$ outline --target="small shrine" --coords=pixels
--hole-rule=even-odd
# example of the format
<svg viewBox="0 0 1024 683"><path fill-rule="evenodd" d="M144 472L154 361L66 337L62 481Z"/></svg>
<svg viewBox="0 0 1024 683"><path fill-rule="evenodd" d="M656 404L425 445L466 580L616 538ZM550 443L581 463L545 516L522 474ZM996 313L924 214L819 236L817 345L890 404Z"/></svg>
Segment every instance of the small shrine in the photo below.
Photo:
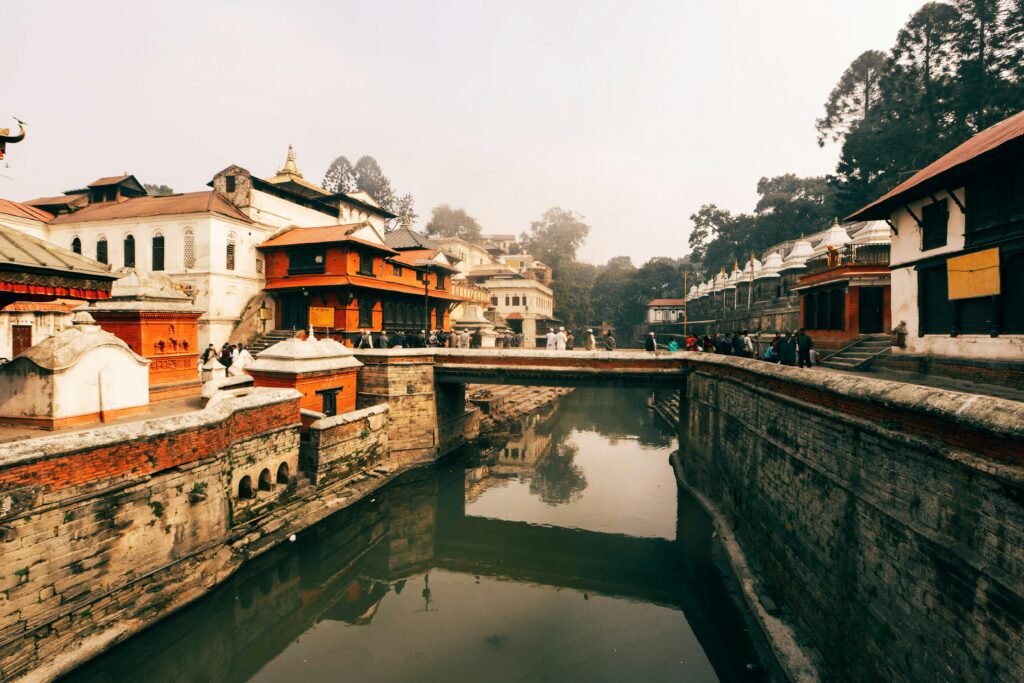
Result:
<svg viewBox="0 0 1024 683"><path fill-rule="evenodd" d="M317 339L311 332L307 338L296 337L275 344L256 355L256 360L244 369L252 376L256 387L283 387L294 388L303 394L300 404L301 408L331 416L355 410L356 400L357 374L362 363L355 358L351 349L332 339Z"/></svg>
<svg viewBox="0 0 1024 683"><path fill-rule="evenodd" d="M93 303L87 310L103 329L124 340L134 352L150 360L149 387L152 401L156 401L198 395L201 389L199 372L198 323L202 311L195 307L190 297L178 290L170 277L160 273L143 273L132 271L114 283L110 299Z"/></svg>
<svg viewBox="0 0 1024 683"><path fill-rule="evenodd" d="M0 367L0 422L31 425L49 429L57 429L113 420L145 410L149 403L147 384L149 360L136 353L121 339L95 325L91 315L79 310L73 317L73 325L29 348L10 362Z"/></svg>

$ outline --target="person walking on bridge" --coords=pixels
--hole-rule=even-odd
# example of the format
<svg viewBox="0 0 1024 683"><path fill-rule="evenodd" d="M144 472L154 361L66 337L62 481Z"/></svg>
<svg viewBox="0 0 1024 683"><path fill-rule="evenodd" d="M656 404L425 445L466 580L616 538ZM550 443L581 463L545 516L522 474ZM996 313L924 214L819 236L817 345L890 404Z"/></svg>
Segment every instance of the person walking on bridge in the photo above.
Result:
<svg viewBox="0 0 1024 683"><path fill-rule="evenodd" d="M566 335L564 327L560 327L558 332L556 336L556 351L565 351L566 349L567 335Z"/></svg>
<svg viewBox="0 0 1024 683"><path fill-rule="evenodd" d="M656 339L655 334L652 330L649 334L645 342L645 350L649 352L656 352L658 347Z"/></svg>
<svg viewBox="0 0 1024 683"><path fill-rule="evenodd" d="M616 350L617 344L616 340L611 331L609 330L606 334L604 338L604 346L607 351L612 351Z"/></svg>
<svg viewBox="0 0 1024 683"><path fill-rule="evenodd" d="M557 346L557 340L555 332L553 328L549 328L549 329L546 335L546 350L551 351L556 350Z"/></svg>
<svg viewBox="0 0 1024 683"><path fill-rule="evenodd" d="M595 350L596 346L596 341L592 329L587 328L587 333L585 345L587 351L591 351Z"/></svg>

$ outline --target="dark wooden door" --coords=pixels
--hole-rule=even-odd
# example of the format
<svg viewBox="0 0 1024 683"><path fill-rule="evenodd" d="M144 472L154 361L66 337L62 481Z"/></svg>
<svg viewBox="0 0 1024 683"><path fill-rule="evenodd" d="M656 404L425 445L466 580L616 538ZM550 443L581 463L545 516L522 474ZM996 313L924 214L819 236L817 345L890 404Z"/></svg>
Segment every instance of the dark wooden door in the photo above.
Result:
<svg viewBox="0 0 1024 683"><path fill-rule="evenodd" d="M299 292L292 292L282 295L281 300L281 325L283 329L290 330L306 329L308 326L308 297Z"/></svg>
<svg viewBox="0 0 1024 683"><path fill-rule="evenodd" d="M32 346L32 326L26 325L12 325L12 357L16 357Z"/></svg>
<svg viewBox="0 0 1024 683"><path fill-rule="evenodd" d="M860 287L859 302L859 333L864 334L882 333L883 324L883 289L879 287Z"/></svg>

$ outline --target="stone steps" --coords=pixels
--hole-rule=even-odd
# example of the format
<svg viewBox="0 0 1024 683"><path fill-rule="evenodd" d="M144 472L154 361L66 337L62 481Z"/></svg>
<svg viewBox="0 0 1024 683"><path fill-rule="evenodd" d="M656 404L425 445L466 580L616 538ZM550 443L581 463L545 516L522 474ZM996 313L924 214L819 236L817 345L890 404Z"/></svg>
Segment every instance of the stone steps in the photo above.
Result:
<svg viewBox="0 0 1024 683"><path fill-rule="evenodd" d="M826 367L845 370L854 370L868 362L874 357L889 351L891 341L888 335L871 335L861 339L854 344L822 360L820 364Z"/></svg>

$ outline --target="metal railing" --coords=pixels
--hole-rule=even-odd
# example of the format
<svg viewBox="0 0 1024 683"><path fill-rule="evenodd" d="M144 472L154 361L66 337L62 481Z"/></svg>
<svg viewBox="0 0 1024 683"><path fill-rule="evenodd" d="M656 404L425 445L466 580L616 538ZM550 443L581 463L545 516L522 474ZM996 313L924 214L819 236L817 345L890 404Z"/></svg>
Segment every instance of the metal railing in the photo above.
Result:
<svg viewBox="0 0 1024 683"><path fill-rule="evenodd" d="M853 265L868 265L887 266L890 261L890 245L886 243L869 243L865 244L848 244L807 260L805 274L814 274L841 267Z"/></svg>

